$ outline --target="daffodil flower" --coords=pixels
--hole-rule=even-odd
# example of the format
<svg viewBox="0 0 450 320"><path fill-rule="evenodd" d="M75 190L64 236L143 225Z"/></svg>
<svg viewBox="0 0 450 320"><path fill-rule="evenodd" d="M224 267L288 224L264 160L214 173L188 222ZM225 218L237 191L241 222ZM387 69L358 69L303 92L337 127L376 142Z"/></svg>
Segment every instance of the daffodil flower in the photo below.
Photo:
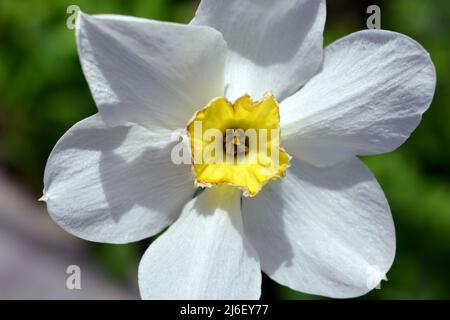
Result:
<svg viewBox="0 0 450 320"><path fill-rule="evenodd" d="M302 292L339 298L360 296L375 288L388 272L395 255L395 231L388 203L376 179L357 156L390 152L400 146L417 126L432 100L435 87L435 69L428 53L415 41L398 33L381 30L367 30L354 33L322 49L326 7L322 0L203 0L192 22L186 25L115 15L80 15L77 20L76 37L82 67L99 112L73 126L55 146L46 165L44 197L51 217L68 232L93 242L127 243L148 238L166 230L152 243L141 260L138 273L141 296L147 299L259 299L261 292L261 270L276 282ZM183 142L194 156L194 146L209 147L203 138L191 135L194 122L219 130L225 145L237 148L227 154L233 158L239 151L246 156L250 145L238 134L229 138L226 131L240 129L277 130L268 143L274 147L280 161L265 163L208 163L176 164L171 160L172 150L180 143L173 140L173 130L183 129L189 139Z"/></svg>

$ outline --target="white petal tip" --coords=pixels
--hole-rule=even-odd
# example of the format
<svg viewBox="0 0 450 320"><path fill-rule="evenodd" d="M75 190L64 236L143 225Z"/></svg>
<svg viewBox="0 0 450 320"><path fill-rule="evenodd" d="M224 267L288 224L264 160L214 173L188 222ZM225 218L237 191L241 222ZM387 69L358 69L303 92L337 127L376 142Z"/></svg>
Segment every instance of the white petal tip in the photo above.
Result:
<svg viewBox="0 0 450 320"><path fill-rule="evenodd" d="M377 289L381 289L381 281L388 281L388 279L385 273L379 270L379 268L375 266L369 266L367 270L368 275L367 282L367 288L372 289L376 288Z"/></svg>
<svg viewBox="0 0 450 320"><path fill-rule="evenodd" d="M42 194L44 195L38 199L38 201L45 202L47 202L49 198L50 197L46 194Z"/></svg>

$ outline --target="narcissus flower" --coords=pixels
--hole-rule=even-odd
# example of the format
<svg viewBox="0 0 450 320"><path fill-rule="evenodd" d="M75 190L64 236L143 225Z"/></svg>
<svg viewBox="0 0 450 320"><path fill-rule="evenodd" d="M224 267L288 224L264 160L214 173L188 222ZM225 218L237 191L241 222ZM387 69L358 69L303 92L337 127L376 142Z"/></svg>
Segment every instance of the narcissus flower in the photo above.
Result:
<svg viewBox="0 0 450 320"><path fill-rule="evenodd" d="M129 243L156 235L168 227L151 245L141 260L139 268L139 285L142 298L195 299L258 299L261 291L261 270L278 283L302 292L338 298L359 296L376 287L390 268L395 254L395 231L388 203L377 181L357 156L389 152L400 146L418 125L422 115L430 105L435 90L435 70L428 53L412 39L391 31L367 30L349 35L322 50L325 15L325 0L203 0L192 22L188 26L115 15L78 16L76 35L81 64L99 113L78 123L63 136L50 155L46 168L44 197L51 217L68 232L87 240L111 243ZM193 160L199 146L201 160L213 141L193 134L195 124L215 129L224 142L211 154L231 157L231 162L196 162L176 165L172 159L174 147L181 145L173 136L173 130L182 129L188 137L182 141ZM256 133L272 131L265 143L256 139L255 161L251 162L251 141L241 130L254 129ZM244 162L236 161L240 153ZM270 158L264 151L271 149Z"/></svg>

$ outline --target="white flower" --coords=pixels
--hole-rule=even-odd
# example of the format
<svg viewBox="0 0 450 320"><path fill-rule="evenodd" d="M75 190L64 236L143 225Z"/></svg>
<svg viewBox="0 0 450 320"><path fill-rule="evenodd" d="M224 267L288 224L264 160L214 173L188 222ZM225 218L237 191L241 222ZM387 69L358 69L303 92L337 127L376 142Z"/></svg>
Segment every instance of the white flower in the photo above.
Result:
<svg viewBox="0 0 450 320"><path fill-rule="evenodd" d="M112 243L126 243L151 237L171 225L147 250L139 265L139 286L143 298L196 299L256 299L260 297L261 270L278 283L302 292L340 298L363 295L378 285L373 279L373 265L380 281L391 267L395 253L395 231L388 203L375 178L356 156L389 152L400 146L417 126L431 102L435 86L435 70L428 54L418 43L401 34L379 30L367 30L354 33L332 44L322 52L322 35L325 19L325 1L315 0L203 0L193 20L188 26L115 15L79 16L77 24L77 43L83 70L100 113L79 122L64 135L50 155L45 172L45 198L50 216L65 230L87 240ZM195 189L191 166L172 164L170 154L175 142L171 140L171 131L185 127L194 114L213 99L224 95L232 100L246 93L258 99L271 90L280 104L282 144L293 158L284 178L270 182L253 198L242 197L239 189L228 186L214 186L192 199Z"/></svg>

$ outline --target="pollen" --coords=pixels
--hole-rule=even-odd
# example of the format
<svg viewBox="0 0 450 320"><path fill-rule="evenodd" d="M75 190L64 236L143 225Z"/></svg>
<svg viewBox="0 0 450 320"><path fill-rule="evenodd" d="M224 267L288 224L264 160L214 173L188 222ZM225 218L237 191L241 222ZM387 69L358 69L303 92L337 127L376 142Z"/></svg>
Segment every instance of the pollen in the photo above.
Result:
<svg viewBox="0 0 450 320"><path fill-rule="evenodd" d="M215 98L207 105L196 113L187 125L192 159L192 166L196 186L209 187L227 184L241 189L244 196L253 197L271 180L279 179L285 176L291 157L280 145L281 132L279 126L280 116L278 103L271 93L267 93L261 100L255 101L248 95L243 95L232 103L224 97Z"/></svg>

